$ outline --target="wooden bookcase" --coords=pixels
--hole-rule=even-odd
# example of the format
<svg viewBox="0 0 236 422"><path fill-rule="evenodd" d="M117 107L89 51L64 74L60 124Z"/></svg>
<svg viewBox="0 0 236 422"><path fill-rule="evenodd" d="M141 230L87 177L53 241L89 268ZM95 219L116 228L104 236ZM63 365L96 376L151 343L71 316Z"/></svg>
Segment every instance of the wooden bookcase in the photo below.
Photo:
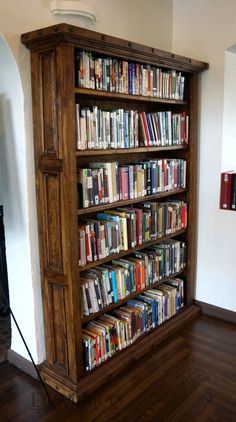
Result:
<svg viewBox="0 0 236 422"><path fill-rule="evenodd" d="M42 287L46 346L46 361L42 368L42 376L48 384L75 402L80 398L99 386L154 347L199 312L199 308L193 304L195 269L196 219L197 136L198 73L208 68L209 64L124 40L65 24L59 24L54 26L23 34L21 40L31 51L32 90L37 200ZM150 332L97 368L85 374L83 369L81 331L86 319L81 317L80 289L80 271L110 261L110 257L89 264L81 269L78 265L78 241L77 234L78 218L86 216L90 216L97 211L138 202L157 200L171 196L178 199L185 199L188 203L188 228L177 233L171 237L185 240L187 245L187 267L180 275L185 281L185 308L175 316ZM190 137L188 145L161 147L143 147L132 149L82 151L76 150L77 140L75 102L90 105L96 104L102 107L128 107L131 103L134 110L147 111L170 110L177 112L185 111L190 117ZM145 198L98 206L91 209L77 209L77 167L92 161L110 160L123 162L140 159L152 159L158 157L187 159L187 188L172 192L159 193ZM108 57L114 57L139 63L154 65L164 69L173 69L183 72L186 79L184 101L115 93L78 88L77 70L75 58L78 50L85 50ZM103 312L120 305L126 299L102 311ZM122 257L128 254L130 250L114 256ZM136 249L146 248L146 243Z"/></svg>

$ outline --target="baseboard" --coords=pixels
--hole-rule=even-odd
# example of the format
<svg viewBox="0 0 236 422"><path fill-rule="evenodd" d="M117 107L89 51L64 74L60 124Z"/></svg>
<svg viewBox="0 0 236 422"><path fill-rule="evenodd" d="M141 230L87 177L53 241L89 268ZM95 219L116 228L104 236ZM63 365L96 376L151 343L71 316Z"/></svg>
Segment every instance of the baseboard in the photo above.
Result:
<svg viewBox="0 0 236 422"><path fill-rule="evenodd" d="M223 320L229 322L236 324L236 312L235 312L222 308L203 302L196 300L194 300L194 303L202 308L202 312L205 316L206 315L218 318Z"/></svg>
<svg viewBox="0 0 236 422"><path fill-rule="evenodd" d="M36 371L32 362L28 360L12 350L8 350L8 360L10 363L29 375L34 378L38 380L38 376Z"/></svg>

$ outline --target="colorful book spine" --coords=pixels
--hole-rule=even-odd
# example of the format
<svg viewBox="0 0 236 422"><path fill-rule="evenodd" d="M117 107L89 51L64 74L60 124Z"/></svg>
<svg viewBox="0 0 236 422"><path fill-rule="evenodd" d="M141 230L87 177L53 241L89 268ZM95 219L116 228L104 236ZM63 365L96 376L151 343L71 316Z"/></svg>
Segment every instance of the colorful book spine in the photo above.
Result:
<svg viewBox="0 0 236 422"><path fill-rule="evenodd" d="M167 280L157 288L148 290L138 296L134 299L129 300L121 306L108 313L104 313L97 318L87 323L82 330L83 354L84 368L87 373L114 355L118 350L122 350L133 343L143 334L151 330L179 312L184 303L184 281L175 277Z"/></svg>
<svg viewBox="0 0 236 422"><path fill-rule="evenodd" d="M96 57L90 52L80 51L78 54L78 87L85 88L94 89L133 95L139 95L178 100L184 100L185 77L179 71L178 74L175 70L165 71L158 67L148 65L129 62L122 60L104 57Z"/></svg>

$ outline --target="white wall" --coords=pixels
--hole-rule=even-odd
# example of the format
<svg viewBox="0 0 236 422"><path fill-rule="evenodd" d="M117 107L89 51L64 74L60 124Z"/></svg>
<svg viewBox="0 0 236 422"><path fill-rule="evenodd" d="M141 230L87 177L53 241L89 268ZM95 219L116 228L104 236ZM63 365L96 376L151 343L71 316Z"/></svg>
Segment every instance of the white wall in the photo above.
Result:
<svg viewBox="0 0 236 422"><path fill-rule="evenodd" d="M223 111L223 123L222 146L221 172L232 170L233 168L236 172L236 122L235 116L236 104L236 85L235 81L236 67L236 47L234 44L229 50L225 52L225 60L224 83L224 98L223 102L224 106Z"/></svg>
<svg viewBox="0 0 236 422"><path fill-rule="evenodd" d="M173 52L209 62L210 66L209 70L203 73L201 78L200 115L199 135L200 139L199 190L198 223L197 283L196 290L196 299L231 310L236 312L235 287L235 273L236 251L235 243L236 221L236 213L219 210L220 173L222 166L222 146L224 149L224 165L230 156L227 143L222 144L223 134L224 111L228 110L224 106L224 89L225 51L236 43L236 2L232 0L227 0L223 2L219 0L173 0ZM233 114L235 119L235 108Z"/></svg>
<svg viewBox="0 0 236 422"><path fill-rule="evenodd" d="M31 265L31 249L29 231L29 211L27 179L27 168L24 120L24 110L22 86L16 63L4 39L0 36L0 123L0 203L4 206L6 238L6 249L8 268L10 303L14 314L31 349L33 355L36 356L36 337L35 314L33 290L33 271L38 273L38 265L33 269ZM12 323L12 349L27 357L27 353L14 323ZM42 318L40 317L37 325L41 333L43 332ZM32 245L32 250L37 251L37 245ZM40 293L38 302L40 305Z"/></svg>
<svg viewBox="0 0 236 422"><path fill-rule="evenodd" d="M1 155L0 159L1 175L1 191L0 195L5 209L6 243L11 306L37 364L44 360L44 345L38 252L38 245L35 201L31 104L30 69L29 52L20 42L20 33L40 28L61 22L66 22L96 30L112 35L128 39L162 49L171 50L172 36L172 0L150 0L146 2L142 0L90 0L91 4L97 9L97 24L91 24L87 21L73 17L69 18L52 16L49 10L49 0L9 0L5 2L0 2L0 32L3 36L0 46L0 96L2 109L1 114L4 118L4 131L0 131ZM28 358L27 354L13 324L12 350Z"/></svg>

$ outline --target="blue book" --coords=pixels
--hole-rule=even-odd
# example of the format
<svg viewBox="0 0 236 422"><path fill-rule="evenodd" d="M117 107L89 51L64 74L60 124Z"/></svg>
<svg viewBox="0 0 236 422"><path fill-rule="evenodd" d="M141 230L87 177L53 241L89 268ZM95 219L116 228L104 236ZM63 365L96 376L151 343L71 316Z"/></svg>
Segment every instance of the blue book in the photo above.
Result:
<svg viewBox="0 0 236 422"><path fill-rule="evenodd" d="M120 220L119 216L115 215L108 214L104 213L99 213L97 214L96 215L96 216L98 220L109 221L118 222L116 223L120 224Z"/></svg>
<svg viewBox="0 0 236 422"><path fill-rule="evenodd" d="M130 262L127 260L120 259L116 260L112 260L112 264L124 268L125 289L127 296L133 292L133 282L132 278L133 274L131 274L131 270Z"/></svg>
<svg viewBox="0 0 236 422"><path fill-rule="evenodd" d="M151 307L152 313L151 311L152 319L152 328L156 327L158 324L158 304L159 304L155 299L142 295L140 295L136 298L147 303L151 305Z"/></svg>
<svg viewBox="0 0 236 422"><path fill-rule="evenodd" d="M110 280L113 293L113 299L114 303L117 303L119 299L118 298L117 284L116 277L116 271L111 269L108 269L109 273Z"/></svg>
<svg viewBox="0 0 236 422"><path fill-rule="evenodd" d="M155 146L156 144L154 132L152 125L152 120L150 115L149 113L147 114L146 115L148 128L150 141L151 141L151 146Z"/></svg>
<svg viewBox="0 0 236 422"><path fill-rule="evenodd" d="M128 129L128 112L126 111L124 111L124 148L129 148L129 144Z"/></svg>
<svg viewBox="0 0 236 422"><path fill-rule="evenodd" d="M115 269L111 268L113 267L109 265L104 265L100 267L108 270L108 273L109 277L112 293L113 291L113 302L116 303L117 303L119 299L118 298L117 282L116 279L116 273Z"/></svg>
<svg viewBox="0 0 236 422"><path fill-rule="evenodd" d="M132 63L132 94L135 95L136 95L136 64L134 63Z"/></svg>
<svg viewBox="0 0 236 422"><path fill-rule="evenodd" d="M119 216L110 214L103 213L99 213L97 214L96 215L97 219L100 220L105 221L112 222L116 223L116 228L115 226L116 234L116 244L119 249L121 244L120 233L120 220Z"/></svg>
<svg viewBox="0 0 236 422"><path fill-rule="evenodd" d="M115 162L115 175L116 187L117 197L117 201L121 200L120 199L120 186L119 177L118 162Z"/></svg>
<svg viewBox="0 0 236 422"><path fill-rule="evenodd" d="M147 331L148 326L147 321L147 306L144 305L147 305L143 302L134 299L132 300L127 301L127 305L129 305L133 307L137 308L141 310L141 320L142 326L141 331L140 335L141 334L146 331Z"/></svg>
<svg viewBox="0 0 236 422"><path fill-rule="evenodd" d="M157 162L155 161L150 161L151 169L151 193L152 195L156 193L157 193L156 178L157 166Z"/></svg>
<svg viewBox="0 0 236 422"><path fill-rule="evenodd" d="M132 96L132 65L130 62L128 65L128 94L131 94Z"/></svg>

